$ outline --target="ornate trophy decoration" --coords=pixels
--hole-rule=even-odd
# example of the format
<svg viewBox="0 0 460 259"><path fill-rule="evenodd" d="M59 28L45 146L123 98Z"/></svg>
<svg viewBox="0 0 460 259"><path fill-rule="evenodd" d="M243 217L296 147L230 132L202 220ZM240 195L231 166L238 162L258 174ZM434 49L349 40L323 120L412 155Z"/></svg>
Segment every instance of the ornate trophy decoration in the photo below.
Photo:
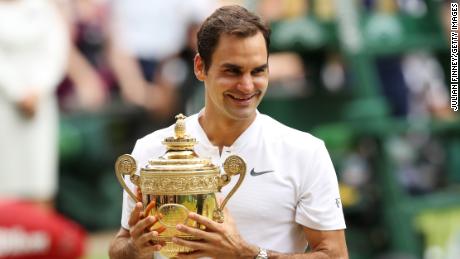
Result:
<svg viewBox="0 0 460 259"><path fill-rule="evenodd" d="M124 189L135 202L139 201L143 203L145 215L154 215L161 219L150 228L159 232L159 237L154 242L166 243L160 252L165 256L173 258L180 252L192 252L190 248L177 245L170 241L174 236L190 240L197 240L197 238L176 230L176 224L185 224L196 228L205 229L205 227L192 220L188 219L189 212L194 212L214 220L220 223L224 221L223 209L230 198L236 191L244 179L246 171L246 164L241 157L234 155L227 158L223 165L225 174L220 175L220 168L212 163L209 159L198 157L194 150L196 139L187 135L185 125L185 116L179 113L175 126L175 136L166 138L162 143L166 146L166 153L161 157L149 160L148 164L140 170L140 175L136 174L137 164L134 158L128 154L120 155L115 164L116 176ZM215 193L230 182L231 176L239 175L239 180L219 206ZM137 197L135 193L126 185L124 176L129 176L130 181L140 190L141 197Z"/></svg>

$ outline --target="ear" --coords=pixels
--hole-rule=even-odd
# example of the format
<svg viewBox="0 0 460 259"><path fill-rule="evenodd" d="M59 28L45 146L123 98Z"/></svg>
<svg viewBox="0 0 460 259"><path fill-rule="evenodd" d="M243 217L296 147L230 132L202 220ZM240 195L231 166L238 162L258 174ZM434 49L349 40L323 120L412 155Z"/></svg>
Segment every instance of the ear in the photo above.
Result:
<svg viewBox="0 0 460 259"><path fill-rule="evenodd" d="M203 61L200 55L198 54L196 54L194 58L194 72L197 79L201 81L204 81L206 74L205 75L204 65Z"/></svg>

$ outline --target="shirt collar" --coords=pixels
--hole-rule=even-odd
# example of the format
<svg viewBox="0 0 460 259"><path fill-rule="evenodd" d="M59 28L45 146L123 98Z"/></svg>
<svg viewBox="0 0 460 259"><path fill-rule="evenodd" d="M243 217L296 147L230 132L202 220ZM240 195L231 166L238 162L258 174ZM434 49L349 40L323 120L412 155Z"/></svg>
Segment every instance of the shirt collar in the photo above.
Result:
<svg viewBox="0 0 460 259"><path fill-rule="evenodd" d="M251 140L254 140L260 128L261 122L261 116L260 112L256 109L256 118L251 124L235 141L231 146L227 148L233 151L240 150L251 142ZM200 112L190 117L190 120L192 136L196 138L200 143L203 147L215 149L217 147L212 144L209 140L204 130L199 122L199 118L204 111L204 108Z"/></svg>

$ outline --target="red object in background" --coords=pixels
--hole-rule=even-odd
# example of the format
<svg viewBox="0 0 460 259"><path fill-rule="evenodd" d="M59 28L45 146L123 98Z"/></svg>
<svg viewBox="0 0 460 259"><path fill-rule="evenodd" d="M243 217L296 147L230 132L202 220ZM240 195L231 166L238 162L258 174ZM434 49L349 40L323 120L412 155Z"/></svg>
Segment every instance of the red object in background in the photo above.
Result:
<svg viewBox="0 0 460 259"><path fill-rule="evenodd" d="M0 259L70 259L82 257L84 250L84 242L86 235L85 231L78 225L55 212L38 207L34 204L22 201L0 201Z"/></svg>

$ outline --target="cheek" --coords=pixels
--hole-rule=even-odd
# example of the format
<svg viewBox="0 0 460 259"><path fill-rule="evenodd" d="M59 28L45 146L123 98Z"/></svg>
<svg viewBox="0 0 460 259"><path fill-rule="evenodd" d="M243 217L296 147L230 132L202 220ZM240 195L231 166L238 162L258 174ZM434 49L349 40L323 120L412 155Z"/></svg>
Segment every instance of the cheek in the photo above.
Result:
<svg viewBox="0 0 460 259"><path fill-rule="evenodd" d="M221 91L225 91L232 88L233 86L237 84L237 80L234 79L229 77L221 77L217 79L216 80L216 85Z"/></svg>
<svg viewBox="0 0 460 259"><path fill-rule="evenodd" d="M256 77L258 78L254 78L253 82L256 88L260 90L263 90L267 88L268 84L268 77Z"/></svg>

